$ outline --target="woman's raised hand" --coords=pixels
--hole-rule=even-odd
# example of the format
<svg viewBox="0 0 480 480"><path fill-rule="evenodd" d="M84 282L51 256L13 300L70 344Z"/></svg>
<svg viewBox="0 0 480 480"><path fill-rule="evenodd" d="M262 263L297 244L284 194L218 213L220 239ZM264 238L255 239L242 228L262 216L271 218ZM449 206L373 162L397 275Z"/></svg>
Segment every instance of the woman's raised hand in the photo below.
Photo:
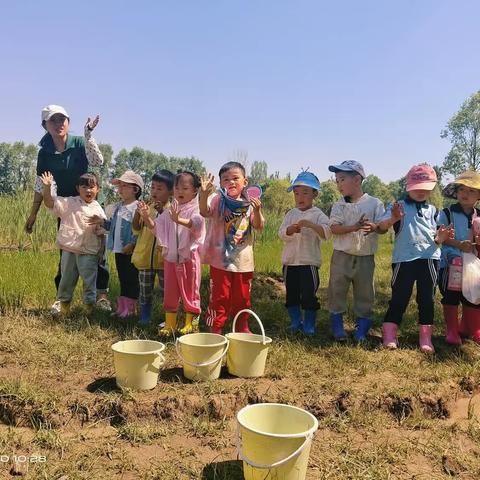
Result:
<svg viewBox="0 0 480 480"><path fill-rule="evenodd" d="M99 115L95 115L97 116L92 120L89 116L88 118L85 127L89 129L87 130L93 131L99 122L100 118Z"/></svg>

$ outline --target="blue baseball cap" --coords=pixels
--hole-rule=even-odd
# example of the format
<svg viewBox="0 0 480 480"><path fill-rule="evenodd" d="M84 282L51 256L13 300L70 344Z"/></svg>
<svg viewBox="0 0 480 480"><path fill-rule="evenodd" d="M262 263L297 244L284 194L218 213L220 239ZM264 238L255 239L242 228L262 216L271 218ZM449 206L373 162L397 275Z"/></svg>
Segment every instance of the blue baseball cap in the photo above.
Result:
<svg viewBox="0 0 480 480"><path fill-rule="evenodd" d="M340 171L349 172L355 172L361 175L362 178L366 178L365 172L363 166L358 162L354 160L347 160L338 165L331 165L328 167L330 172L342 172Z"/></svg>
<svg viewBox="0 0 480 480"><path fill-rule="evenodd" d="M287 192L291 192L295 186L304 186L309 187L317 191L320 190L320 183L317 177L313 173L306 171L302 171L295 179L289 187L288 186Z"/></svg>

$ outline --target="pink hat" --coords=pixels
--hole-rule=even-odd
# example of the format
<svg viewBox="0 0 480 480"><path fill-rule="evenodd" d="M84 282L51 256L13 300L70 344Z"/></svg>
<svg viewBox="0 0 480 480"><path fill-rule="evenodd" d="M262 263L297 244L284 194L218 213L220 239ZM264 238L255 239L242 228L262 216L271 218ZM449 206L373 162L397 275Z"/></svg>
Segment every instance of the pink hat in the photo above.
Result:
<svg viewBox="0 0 480 480"><path fill-rule="evenodd" d="M430 191L434 189L437 182L437 176L435 170L431 166L424 164L413 166L409 171L406 176L406 191L408 192L412 190L426 190Z"/></svg>

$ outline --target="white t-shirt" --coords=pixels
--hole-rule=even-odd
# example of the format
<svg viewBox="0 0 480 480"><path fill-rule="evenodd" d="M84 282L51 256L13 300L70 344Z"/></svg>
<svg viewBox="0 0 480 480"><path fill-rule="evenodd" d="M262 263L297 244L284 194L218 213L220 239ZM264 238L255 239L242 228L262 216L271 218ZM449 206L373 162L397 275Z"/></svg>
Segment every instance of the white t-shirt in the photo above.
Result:
<svg viewBox="0 0 480 480"><path fill-rule="evenodd" d="M352 203L346 202L343 198L334 204L330 216L330 226L334 225L351 226L358 222L363 214L367 220L377 223L381 219L385 211L384 205L379 199L364 193L357 201ZM334 235L334 240L333 244L334 250L338 250L353 255L360 256L373 255L377 251L378 245L378 234L372 233L365 235L363 231L359 231L341 235Z"/></svg>
<svg viewBox="0 0 480 480"><path fill-rule="evenodd" d="M294 208L288 211L279 230L279 236L284 242L284 246L282 254L282 264L291 266L306 265L311 265L319 267L321 264L321 245L322 239L315 231L310 228L302 228L300 233L295 233L291 235L286 234L287 227L297 223L301 220L307 220L317 225L321 225L324 231L326 239L330 238L331 233L329 225L329 219L317 206L304 211Z"/></svg>

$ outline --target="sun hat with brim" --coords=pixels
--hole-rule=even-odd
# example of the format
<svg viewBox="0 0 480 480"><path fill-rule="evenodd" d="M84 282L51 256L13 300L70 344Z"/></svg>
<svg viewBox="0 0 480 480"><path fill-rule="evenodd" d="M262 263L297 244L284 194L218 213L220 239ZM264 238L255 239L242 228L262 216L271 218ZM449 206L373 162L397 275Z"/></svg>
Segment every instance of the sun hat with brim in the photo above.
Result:
<svg viewBox="0 0 480 480"><path fill-rule="evenodd" d="M300 186L305 186L313 189L317 191L320 189L320 183L317 177L313 173L306 171L302 171L295 179L292 183L287 189L287 192L291 192L295 187Z"/></svg>
<svg viewBox="0 0 480 480"><path fill-rule="evenodd" d="M430 166L426 164L420 164L412 167L409 171L406 176L406 191L408 192L414 190L425 190L430 191L434 189L437 183L437 176L435 170Z"/></svg>
<svg viewBox="0 0 480 480"><path fill-rule="evenodd" d="M41 115L42 123L49 120L52 116L56 114L60 114L64 116L69 119L69 116L65 109L61 106L52 104L43 108L42 111Z"/></svg>
<svg viewBox="0 0 480 480"><path fill-rule="evenodd" d="M111 183L114 185L118 185L121 182L132 184L134 184L138 186L143 190L144 186L144 183L140 175L137 174L131 170L128 170L118 178L113 179Z"/></svg>
<svg viewBox="0 0 480 480"><path fill-rule="evenodd" d="M476 189L480 191L480 173L473 171L468 171L461 174L451 182L444 188L442 192L445 197L457 199L457 190L460 185L466 186L468 188Z"/></svg>

